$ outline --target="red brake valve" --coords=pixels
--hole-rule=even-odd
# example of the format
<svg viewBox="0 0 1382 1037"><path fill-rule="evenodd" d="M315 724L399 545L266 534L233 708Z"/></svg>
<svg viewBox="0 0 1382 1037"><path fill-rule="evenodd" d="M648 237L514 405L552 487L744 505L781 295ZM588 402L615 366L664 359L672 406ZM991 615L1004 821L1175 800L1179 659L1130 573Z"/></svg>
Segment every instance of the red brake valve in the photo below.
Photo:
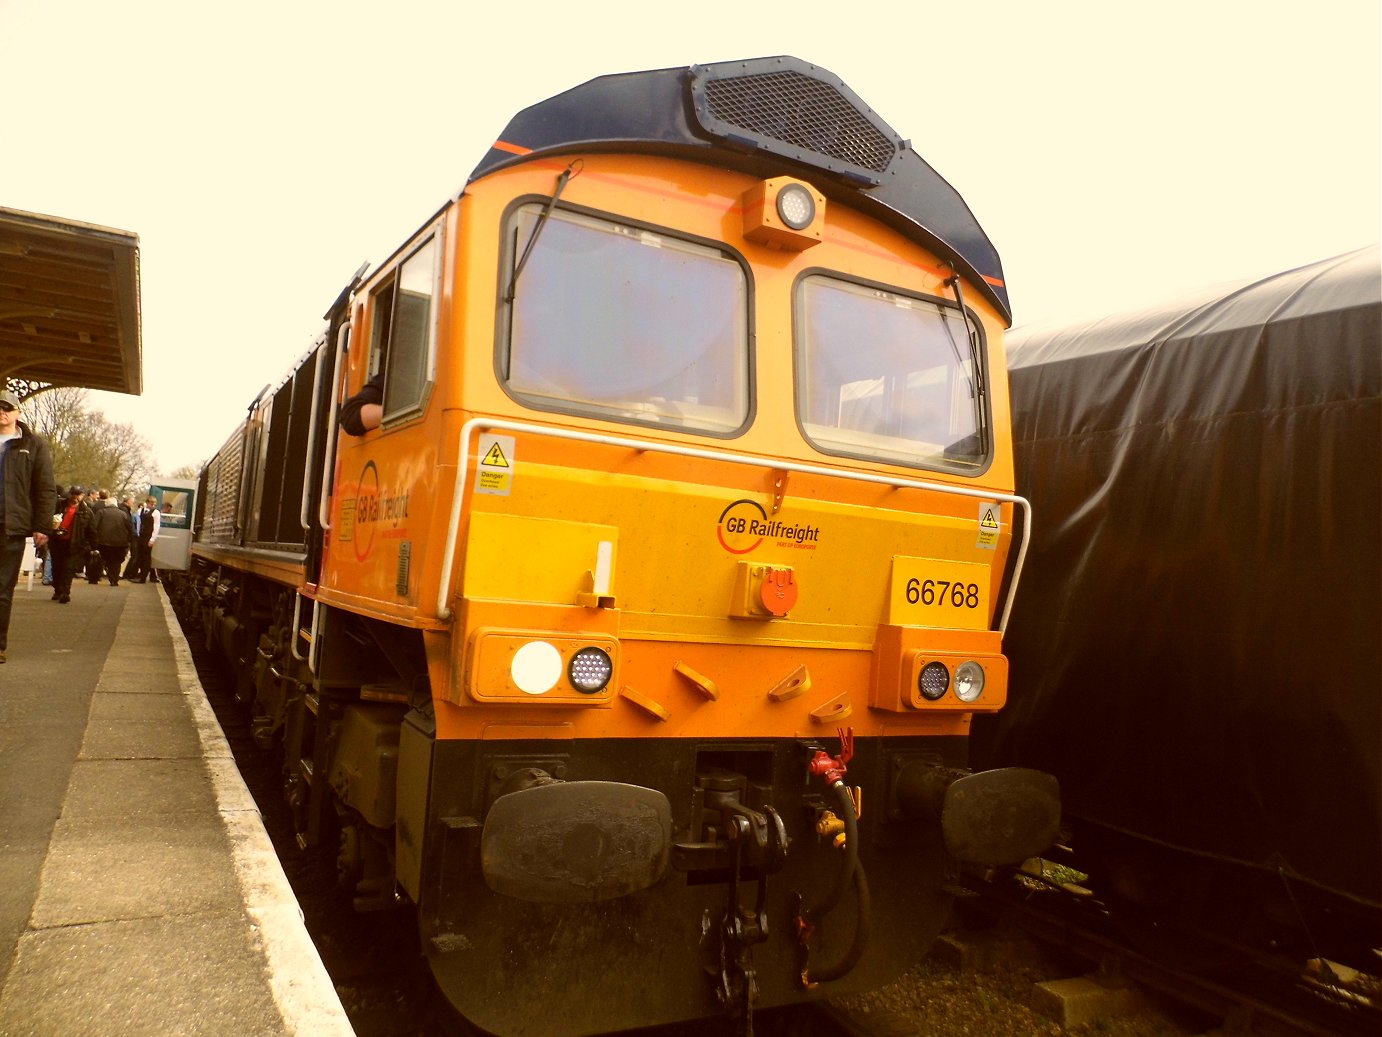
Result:
<svg viewBox="0 0 1382 1037"><path fill-rule="evenodd" d="M841 780L847 771L847 765L853 754L852 728L838 730L841 743L841 750L838 757L832 757L823 751L818 751L807 766L810 774L823 775L828 785L832 785Z"/></svg>

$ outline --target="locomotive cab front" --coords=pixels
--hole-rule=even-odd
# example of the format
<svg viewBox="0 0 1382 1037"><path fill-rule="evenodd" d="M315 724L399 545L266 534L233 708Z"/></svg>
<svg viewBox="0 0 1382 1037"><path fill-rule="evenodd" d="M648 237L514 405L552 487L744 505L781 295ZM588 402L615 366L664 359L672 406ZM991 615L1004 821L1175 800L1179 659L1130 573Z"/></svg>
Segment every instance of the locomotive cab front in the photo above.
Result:
<svg viewBox="0 0 1382 1037"><path fill-rule="evenodd" d="M790 57L601 78L519 113L457 196L390 259L342 296L324 340L321 383L332 404L374 383L383 423L360 437L332 432L321 455L320 552L308 558L286 645L306 689L291 737L303 743L304 842L321 836L329 808L350 835L349 861L373 890L415 902L433 975L462 1014L492 1033L590 1034L775 1005L881 984L921 957L945 918L944 884L959 859L1008 864L1040 851L1052 838L1060 806L1053 779L1027 770L968 775L965 744L973 714L1002 708L1008 688L1001 632L1021 568L1027 503L1015 495L1002 338L1009 314L997 256L958 195L836 77Z"/></svg>

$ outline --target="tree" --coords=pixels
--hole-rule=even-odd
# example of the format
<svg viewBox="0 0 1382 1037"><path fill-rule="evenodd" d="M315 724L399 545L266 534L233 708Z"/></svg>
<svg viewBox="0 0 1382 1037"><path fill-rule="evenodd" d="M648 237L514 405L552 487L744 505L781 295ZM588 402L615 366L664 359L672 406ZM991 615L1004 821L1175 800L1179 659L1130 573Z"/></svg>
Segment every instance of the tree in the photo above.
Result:
<svg viewBox="0 0 1382 1037"><path fill-rule="evenodd" d="M24 399L23 408L28 424L47 439L55 450L64 442L69 432L79 424L85 414L88 391L79 387L53 386L38 391Z"/></svg>
<svg viewBox="0 0 1382 1037"><path fill-rule="evenodd" d="M154 476L148 442L137 434L132 425L111 423L102 413L87 410L87 389L62 386L40 390L25 400L24 407L28 423L49 441L52 448L55 475L59 483L105 488L120 496L133 492L142 494Z"/></svg>

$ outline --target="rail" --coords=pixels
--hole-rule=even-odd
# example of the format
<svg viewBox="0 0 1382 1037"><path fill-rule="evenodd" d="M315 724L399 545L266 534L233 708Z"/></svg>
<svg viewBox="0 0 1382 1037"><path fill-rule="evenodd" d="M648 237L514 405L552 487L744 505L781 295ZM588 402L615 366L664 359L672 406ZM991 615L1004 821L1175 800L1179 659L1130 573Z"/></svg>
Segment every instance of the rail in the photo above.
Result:
<svg viewBox="0 0 1382 1037"><path fill-rule="evenodd" d="M1031 526L1031 504L1023 497L976 488L779 460L770 460L722 451L491 418L477 417L466 421L459 433L457 470L437 600L437 618L451 620L452 612L448 604L449 590L454 570L461 512L466 491L472 437L480 429L527 433L561 439L762 468L766 470L825 476L894 487L918 489L1013 504L1022 514L1022 534L1012 576L1005 594L998 631L1005 631L1030 540Z"/></svg>

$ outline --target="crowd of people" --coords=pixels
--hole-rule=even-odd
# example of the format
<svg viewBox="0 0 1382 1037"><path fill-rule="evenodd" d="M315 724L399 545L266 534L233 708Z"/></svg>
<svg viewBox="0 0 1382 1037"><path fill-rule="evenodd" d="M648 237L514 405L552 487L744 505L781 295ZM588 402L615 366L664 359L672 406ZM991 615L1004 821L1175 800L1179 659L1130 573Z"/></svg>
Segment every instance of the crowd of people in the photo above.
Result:
<svg viewBox="0 0 1382 1037"><path fill-rule="evenodd" d="M56 488L58 503L47 543L43 583L53 587L53 601L70 603L71 584L80 576L93 586L105 578L110 586L117 586L122 578L133 583L159 582L152 564L152 550L160 532L161 514L154 496L147 497L142 506L137 506L133 496L114 503L106 489L88 489L74 485L64 491L61 486Z"/></svg>

